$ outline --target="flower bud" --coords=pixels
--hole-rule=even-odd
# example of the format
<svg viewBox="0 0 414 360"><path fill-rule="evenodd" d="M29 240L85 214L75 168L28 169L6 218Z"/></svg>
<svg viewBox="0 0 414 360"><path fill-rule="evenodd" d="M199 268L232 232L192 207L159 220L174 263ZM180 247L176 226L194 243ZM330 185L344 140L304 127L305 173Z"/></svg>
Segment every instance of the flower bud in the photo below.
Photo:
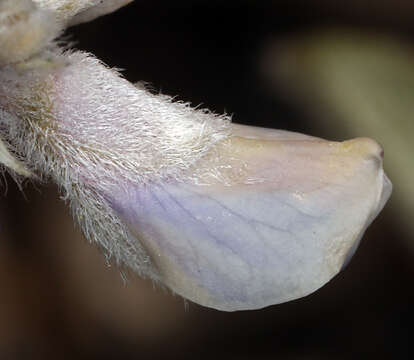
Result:
<svg viewBox="0 0 414 360"><path fill-rule="evenodd" d="M186 104L178 103L165 96L151 94L141 87L137 88L87 54L74 53L66 55L50 54L43 60L0 72L0 105L9 116L2 118L3 137L20 154L28 168L54 180L62 189L87 237L101 246L109 257L162 284L186 298L202 305L228 311L256 309L302 297L316 290L337 274L355 250L366 228L381 210L391 193L391 184L382 170L383 153L381 147L371 139L361 138L343 142L334 142L291 132L232 125L227 117L192 109Z"/></svg>

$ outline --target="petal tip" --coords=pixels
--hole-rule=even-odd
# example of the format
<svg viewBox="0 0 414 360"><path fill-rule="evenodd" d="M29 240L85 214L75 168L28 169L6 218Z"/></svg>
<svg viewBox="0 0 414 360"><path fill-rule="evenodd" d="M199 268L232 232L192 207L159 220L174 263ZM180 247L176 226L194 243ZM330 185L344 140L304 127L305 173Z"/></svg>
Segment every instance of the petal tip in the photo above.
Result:
<svg viewBox="0 0 414 360"><path fill-rule="evenodd" d="M353 139L342 142L342 146L345 151L360 155L364 157L373 157L377 158L382 161L384 154L384 150L382 146L376 141L370 138L366 137L359 137Z"/></svg>

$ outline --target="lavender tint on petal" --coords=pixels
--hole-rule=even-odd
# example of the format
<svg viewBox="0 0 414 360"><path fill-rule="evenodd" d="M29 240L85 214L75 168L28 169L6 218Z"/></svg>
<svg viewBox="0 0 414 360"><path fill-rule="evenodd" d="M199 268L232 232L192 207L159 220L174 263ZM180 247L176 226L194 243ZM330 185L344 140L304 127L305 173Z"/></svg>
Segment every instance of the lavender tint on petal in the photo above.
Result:
<svg viewBox="0 0 414 360"><path fill-rule="evenodd" d="M222 310L252 309L283 302L307 295L326 283L340 270L350 253L354 252L365 229L381 209L390 193L390 187L380 168L374 165L377 159L356 155L356 170L363 177L354 176L354 180L339 177L331 184L319 186L300 197L296 195L307 186L305 182L320 181L321 175L310 165L308 178L297 179L288 190L275 187L268 171L264 183L230 187L210 186L198 186L194 184L174 182L155 183L144 186L131 186L128 191L116 195L113 205L135 235L144 245L158 269L164 282L174 291L193 301ZM364 189L364 179L371 176L373 181Z"/></svg>

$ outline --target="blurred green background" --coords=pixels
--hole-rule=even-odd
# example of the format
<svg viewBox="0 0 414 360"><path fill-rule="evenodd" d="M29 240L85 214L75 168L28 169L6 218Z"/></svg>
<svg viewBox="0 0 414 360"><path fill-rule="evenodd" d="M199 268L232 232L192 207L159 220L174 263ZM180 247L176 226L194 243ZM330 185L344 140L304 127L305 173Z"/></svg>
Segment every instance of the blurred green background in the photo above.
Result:
<svg viewBox="0 0 414 360"><path fill-rule="evenodd" d="M303 299L251 312L223 313L188 303L134 276L125 285L116 268L107 266L102 255L84 240L55 188L27 185L23 195L8 176L8 189L0 204L0 359L238 359L312 360L317 359L396 359L412 357L411 335L414 321L412 278L414 274L414 191L411 187L412 178L414 91L414 1L213 1L147 2L136 0L133 4L113 14L69 30L69 40L76 41L76 47L93 53L109 65L124 69L123 74L129 81L148 81L155 90L214 110L232 114L235 122L302 132L336 140L359 136L373 137L385 147L385 170L394 184L392 199L367 232L358 251L346 269L319 291Z"/></svg>

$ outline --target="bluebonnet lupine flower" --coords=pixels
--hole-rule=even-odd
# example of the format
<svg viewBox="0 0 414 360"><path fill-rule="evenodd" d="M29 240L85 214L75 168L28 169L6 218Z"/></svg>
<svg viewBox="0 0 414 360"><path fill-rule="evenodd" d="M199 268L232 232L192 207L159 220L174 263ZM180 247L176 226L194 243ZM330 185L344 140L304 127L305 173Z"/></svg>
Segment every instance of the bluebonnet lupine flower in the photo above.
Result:
<svg viewBox="0 0 414 360"><path fill-rule="evenodd" d="M0 72L0 131L4 152L1 161L16 177L30 175L57 183L88 239L100 246L108 257L140 274L164 285L186 298L203 305L229 311L259 308L304 296L318 289L335 275L354 252L366 228L381 210L391 193L391 184L382 170L382 149L374 140L363 138L342 142L332 142L302 134L232 124L229 117L191 108L188 104L176 102L164 95L154 95L141 84L133 85L91 55L83 52L63 50L52 42L33 51L29 49L19 58L2 54L5 60ZM68 24L82 14L95 14L92 1L36 0L40 8L33 7L33 2L20 0L30 17L34 11L54 14L55 24ZM53 3L78 5L67 13ZM128 1L109 1L112 5Z"/></svg>

